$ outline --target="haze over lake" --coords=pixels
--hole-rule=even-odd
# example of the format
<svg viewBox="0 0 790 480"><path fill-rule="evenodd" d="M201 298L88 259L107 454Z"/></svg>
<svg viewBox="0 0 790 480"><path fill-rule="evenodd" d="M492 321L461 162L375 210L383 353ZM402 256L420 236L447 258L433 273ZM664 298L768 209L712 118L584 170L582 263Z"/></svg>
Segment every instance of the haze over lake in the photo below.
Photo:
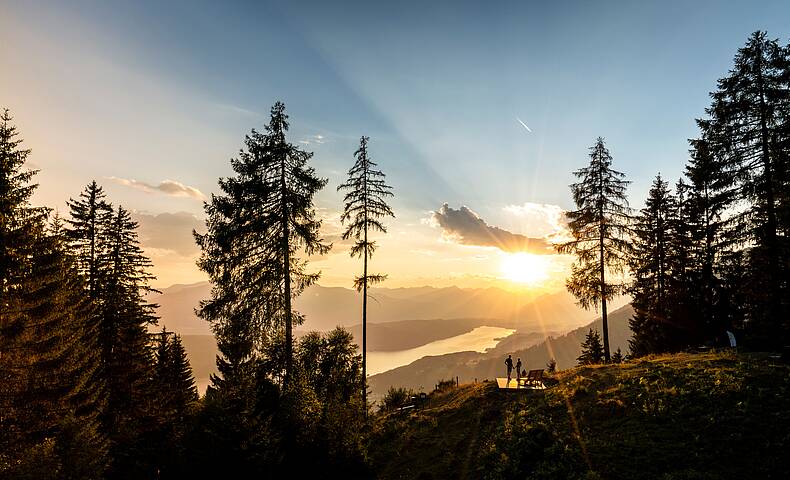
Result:
<svg viewBox="0 0 790 480"><path fill-rule="evenodd" d="M373 351L367 354L367 375L373 375L408 364L427 356L434 356L463 351L469 351L484 352L488 349L495 347L499 341L514 333L515 330L506 328L485 326L480 326L467 333L436 341L411 349L396 351L381 352Z"/></svg>

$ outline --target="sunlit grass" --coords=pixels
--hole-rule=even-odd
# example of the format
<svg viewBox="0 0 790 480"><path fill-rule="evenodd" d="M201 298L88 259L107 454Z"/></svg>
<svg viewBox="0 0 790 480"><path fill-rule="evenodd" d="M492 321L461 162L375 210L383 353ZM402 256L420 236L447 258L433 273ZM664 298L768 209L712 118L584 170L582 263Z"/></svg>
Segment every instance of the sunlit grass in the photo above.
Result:
<svg viewBox="0 0 790 480"><path fill-rule="evenodd" d="M408 415L377 418L372 459L380 468L382 478L416 478L423 472L435 478L556 478L780 478L776 472L790 473L790 462L783 453L790 444L790 412L785 408L790 394L790 367L753 357L728 353L661 355L619 365L581 367L557 373L547 391L520 394L499 392L492 383L469 385L432 397L428 408Z"/></svg>

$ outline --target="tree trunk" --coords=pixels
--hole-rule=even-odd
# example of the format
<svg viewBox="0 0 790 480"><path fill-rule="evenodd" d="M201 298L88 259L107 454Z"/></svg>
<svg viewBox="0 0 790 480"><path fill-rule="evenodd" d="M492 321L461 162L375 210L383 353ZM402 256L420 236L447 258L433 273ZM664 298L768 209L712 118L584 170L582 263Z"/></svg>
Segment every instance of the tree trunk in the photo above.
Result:
<svg viewBox="0 0 790 480"><path fill-rule="evenodd" d="M364 230L363 289L362 335L363 336L362 343L362 394L364 413L367 418L367 392L366 363L366 315L367 299L368 271L367 267L368 261L368 243L367 216L368 212L367 207L367 165L366 163L364 175L364 198L363 203L365 219Z"/></svg>
<svg viewBox="0 0 790 480"><path fill-rule="evenodd" d="M604 247L604 240L603 227L601 229L599 249L600 253L600 281L601 295L603 342L605 362L610 363L610 354L608 328L607 307L606 295L605 272Z"/></svg>
<svg viewBox="0 0 790 480"><path fill-rule="evenodd" d="M285 344L285 355L286 359L284 385L288 384L291 376L293 360L292 341L292 320L290 270L289 229L288 208L286 198L286 170L285 153L281 160L281 177L280 182L281 192L282 238L282 243L284 286Z"/></svg>
<svg viewBox="0 0 790 480"><path fill-rule="evenodd" d="M362 390L363 406L366 417L367 415L367 394L366 390L367 386L366 371L366 318L367 296L367 285L368 281L367 274L368 253L367 236L367 226L365 226L364 240L365 242L364 250L363 273L363 296L362 319L362 344Z"/></svg>
<svg viewBox="0 0 790 480"><path fill-rule="evenodd" d="M769 292L768 308L769 322L778 321L778 310L779 296L777 286L780 280L777 266L779 258L777 245L777 224L775 210L774 183L773 178L773 168L769 145L769 131L768 131L764 81L762 73L762 51L761 48L758 52L756 70L759 94L761 150L761 159L763 164L765 181L766 211L765 245L767 250L768 272L768 288Z"/></svg>

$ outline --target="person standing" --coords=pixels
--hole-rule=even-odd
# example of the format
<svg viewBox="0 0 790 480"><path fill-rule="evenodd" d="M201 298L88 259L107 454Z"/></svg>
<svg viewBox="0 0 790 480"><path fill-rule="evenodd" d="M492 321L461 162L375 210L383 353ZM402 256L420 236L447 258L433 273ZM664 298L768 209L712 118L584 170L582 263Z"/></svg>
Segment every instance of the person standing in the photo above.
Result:
<svg viewBox="0 0 790 480"><path fill-rule="evenodd" d="M511 378L513 366L513 363L511 355L508 355L507 360L506 358L505 362L507 369L507 384L508 386L511 379Z"/></svg>
<svg viewBox="0 0 790 480"><path fill-rule="evenodd" d="M522 363L520 358L517 359L516 367L517 387L520 386Z"/></svg>

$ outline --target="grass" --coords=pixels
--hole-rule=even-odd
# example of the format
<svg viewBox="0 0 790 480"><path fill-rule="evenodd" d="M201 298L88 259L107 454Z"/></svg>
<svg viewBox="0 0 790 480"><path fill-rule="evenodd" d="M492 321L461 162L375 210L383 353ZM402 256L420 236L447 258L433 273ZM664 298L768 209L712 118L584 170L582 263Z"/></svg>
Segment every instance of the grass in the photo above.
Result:
<svg viewBox="0 0 790 480"><path fill-rule="evenodd" d="M619 365L581 367L557 373L546 390L529 392L499 392L492 382L470 385L432 395L428 407L406 415L383 415L376 417L369 458L381 478L621 478L662 479L790 478L790 456L785 455L790 444L790 367L753 356L726 353L658 355Z"/></svg>

